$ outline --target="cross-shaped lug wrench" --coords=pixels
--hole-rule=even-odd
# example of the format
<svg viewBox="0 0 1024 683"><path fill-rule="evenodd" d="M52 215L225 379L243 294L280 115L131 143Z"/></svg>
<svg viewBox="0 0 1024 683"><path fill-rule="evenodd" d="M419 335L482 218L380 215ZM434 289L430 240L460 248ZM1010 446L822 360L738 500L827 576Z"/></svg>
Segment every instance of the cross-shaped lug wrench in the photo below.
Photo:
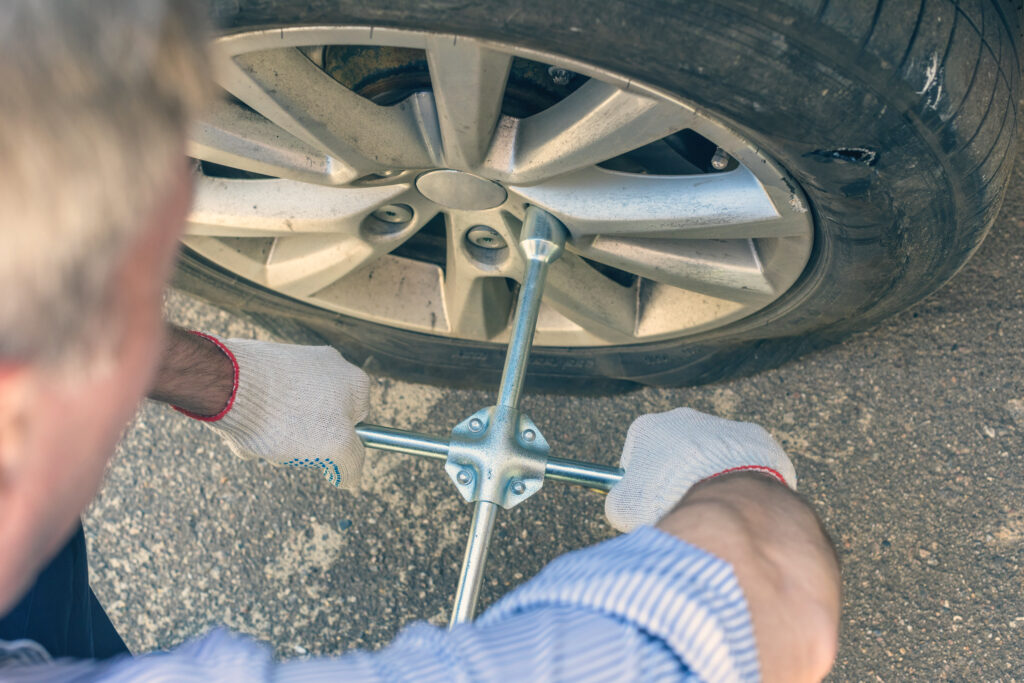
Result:
<svg viewBox="0 0 1024 683"><path fill-rule="evenodd" d="M526 265L525 274L519 292L512 334L509 342L496 405L482 409L456 426L447 440L413 432L366 424L359 424L356 430L365 447L403 453L445 461L446 470L465 499L475 505L451 620L451 626L471 620L474 614L498 507L511 508L538 491L545 478L607 492L622 476L622 470L606 466L552 457L547 442L531 419L518 408L548 268L561 254L567 238L567 230L557 218L531 205L527 209L518 247Z"/></svg>

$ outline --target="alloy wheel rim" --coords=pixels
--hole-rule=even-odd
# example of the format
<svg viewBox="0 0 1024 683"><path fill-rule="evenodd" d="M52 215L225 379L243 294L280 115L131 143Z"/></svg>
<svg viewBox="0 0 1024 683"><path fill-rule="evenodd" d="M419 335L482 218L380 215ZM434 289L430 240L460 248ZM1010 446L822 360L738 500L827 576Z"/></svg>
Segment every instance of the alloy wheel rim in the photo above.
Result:
<svg viewBox="0 0 1024 683"><path fill-rule="evenodd" d="M190 154L204 162L254 176L234 177L199 172L195 202L184 243L199 255L256 284L334 312L398 328L466 340L505 341L523 264L514 247L526 206L536 204L561 219L573 235L566 256L551 270L536 334L537 346L587 347L648 342L696 334L747 317L778 299L797 281L809 258L814 229L804 196L782 169L743 137L678 98L594 66L508 44L406 30L359 27L298 27L233 34L216 40L218 82L230 96L218 101L192 135ZM324 46L360 46L422 51L431 85L385 106L343 85L323 67ZM575 78L576 85L563 99L521 118L501 113L521 60L544 66L553 79ZM686 159L686 173L654 174L616 169L628 155L656 157L685 135L705 156ZM429 260L410 248L426 225L443 244L443 255ZM706 142L718 151L708 161Z"/></svg>

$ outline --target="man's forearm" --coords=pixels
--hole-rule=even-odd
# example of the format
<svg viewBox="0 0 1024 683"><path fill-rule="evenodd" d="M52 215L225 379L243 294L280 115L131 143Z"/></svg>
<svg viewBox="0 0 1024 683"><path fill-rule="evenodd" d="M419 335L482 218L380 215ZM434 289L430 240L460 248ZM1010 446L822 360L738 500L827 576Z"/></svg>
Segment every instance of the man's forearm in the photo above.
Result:
<svg viewBox="0 0 1024 683"><path fill-rule="evenodd" d="M830 670L837 646L840 605L840 575L837 557L812 508L787 487L762 473L738 472L710 479L693 487L676 507L657 524L659 529L725 560L732 566L746 598L760 653L762 678L766 681L818 681Z"/></svg>
<svg viewBox="0 0 1024 683"><path fill-rule="evenodd" d="M164 352L154 384L149 393L151 399L171 404L196 415L213 416L222 411L230 400L234 386L235 372L231 359L212 341L172 325L168 325Z"/></svg>

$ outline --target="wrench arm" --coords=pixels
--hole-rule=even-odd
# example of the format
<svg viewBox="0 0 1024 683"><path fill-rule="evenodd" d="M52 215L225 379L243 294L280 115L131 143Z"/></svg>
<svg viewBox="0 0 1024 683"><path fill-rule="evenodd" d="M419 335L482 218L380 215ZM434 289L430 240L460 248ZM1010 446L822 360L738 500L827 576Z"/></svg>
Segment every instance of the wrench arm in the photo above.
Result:
<svg viewBox="0 0 1024 683"><path fill-rule="evenodd" d="M429 459L444 461L447 457L449 444L449 440L420 433L363 423L356 426L356 431L364 446L371 449L408 454ZM622 478L623 470L614 467L549 456L545 471L545 478L551 480L607 492Z"/></svg>
<svg viewBox="0 0 1024 683"><path fill-rule="evenodd" d="M355 428L356 432L363 444L367 448L385 451L398 452L431 459L446 460L448 455L449 443L447 439L441 439L420 433L365 423L358 423Z"/></svg>

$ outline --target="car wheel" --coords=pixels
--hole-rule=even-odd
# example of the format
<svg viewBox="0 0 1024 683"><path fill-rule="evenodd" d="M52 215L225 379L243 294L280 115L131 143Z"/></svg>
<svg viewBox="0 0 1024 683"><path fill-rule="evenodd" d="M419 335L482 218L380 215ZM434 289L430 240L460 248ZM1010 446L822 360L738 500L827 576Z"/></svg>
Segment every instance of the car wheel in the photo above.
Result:
<svg viewBox="0 0 1024 683"><path fill-rule="evenodd" d="M996 2L902 1L871 3L624 2L332 3L241 1L212 3L223 32L214 40L223 95L191 138L191 154L202 162L177 285L229 309L256 317L288 337L305 338L311 331L368 368L409 378L459 384L492 384L500 372L523 264L514 246L527 204L540 206L563 221L572 235L566 255L551 268L530 365L532 387L548 389L704 382L768 367L858 331L915 302L949 279L978 245L997 213L1011 168L1019 76L1017 12Z"/></svg>

